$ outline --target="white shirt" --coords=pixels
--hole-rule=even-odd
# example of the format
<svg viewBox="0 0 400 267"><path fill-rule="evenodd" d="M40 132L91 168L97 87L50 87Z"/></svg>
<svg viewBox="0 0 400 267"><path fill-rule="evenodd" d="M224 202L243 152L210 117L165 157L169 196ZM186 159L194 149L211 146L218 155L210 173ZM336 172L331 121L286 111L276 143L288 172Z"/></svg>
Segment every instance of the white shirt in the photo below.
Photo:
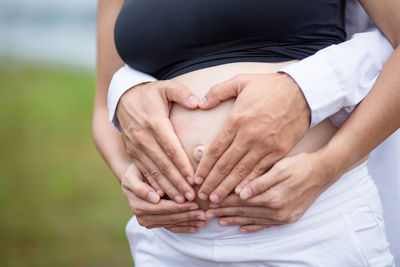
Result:
<svg viewBox="0 0 400 267"><path fill-rule="evenodd" d="M311 127L329 117L335 125L340 126L353 110L358 103L367 95L388 58L393 53L393 48L386 38L375 28L363 10L355 0L348 0L346 8L346 30L351 39L343 43L330 46L305 59L285 67L280 70L290 75L297 83L301 89L311 109ZM388 238L397 264L400 264L400 212L394 209L400 205L400 132L397 132L373 152L368 163L373 177L378 187L382 199ZM113 75L108 92L108 104L110 120L119 131L119 123L115 113L118 102L123 93L135 85L146 82L157 81L154 77L131 68L125 65ZM355 32L367 31L367 32L351 35Z"/></svg>

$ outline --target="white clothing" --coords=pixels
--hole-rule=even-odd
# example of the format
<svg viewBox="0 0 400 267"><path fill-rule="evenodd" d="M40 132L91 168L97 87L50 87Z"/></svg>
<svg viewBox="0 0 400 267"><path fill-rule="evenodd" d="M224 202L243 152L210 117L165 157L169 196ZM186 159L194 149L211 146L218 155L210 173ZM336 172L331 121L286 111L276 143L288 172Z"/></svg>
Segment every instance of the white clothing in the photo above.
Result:
<svg viewBox="0 0 400 267"><path fill-rule="evenodd" d="M126 228L132 254L137 267L148 266L256 266L330 266L334 267L343 266L394 266L393 258L389 251L388 244L385 237L380 200L375 185L369 176L365 163L347 173L321 195L298 222L281 226L269 228L255 233L240 233L237 226L219 226L216 219L207 222L207 226L192 234L175 234L162 228L149 230L139 225L135 217L131 219Z"/></svg>

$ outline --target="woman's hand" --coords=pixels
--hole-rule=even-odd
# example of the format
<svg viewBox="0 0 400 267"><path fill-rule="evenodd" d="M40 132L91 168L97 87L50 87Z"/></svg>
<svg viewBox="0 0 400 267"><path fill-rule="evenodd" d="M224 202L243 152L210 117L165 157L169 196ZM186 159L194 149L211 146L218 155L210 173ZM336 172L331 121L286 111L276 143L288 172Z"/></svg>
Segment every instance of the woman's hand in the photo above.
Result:
<svg viewBox="0 0 400 267"><path fill-rule="evenodd" d="M139 224L149 229L159 227L163 227L175 233L185 233L196 232L198 227L205 227L205 215L204 211L200 210L197 204L193 202L177 203L174 201L161 199L157 193L150 185L143 181L143 177L134 164L130 164L127 169L121 180L121 185L124 196L127 198L130 207L133 213L135 214Z"/></svg>
<svg viewBox="0 0 400 267"><path fill-rule="evenodd" d="M194 171L188 157L175 133L169 118L169 114L172 102L175 102L189 109L194 109L198 107L198 100L190 91L186 86L177 83L169 80L167 81L157 81L138 85L127 91L121 98L117 107L117 113L125 146L127 151L136 165L149 182L162 196L164 192L171 198L180 203L185 202L185 197L190 201L194 200L195 194L193 189L186 180L193 184Z"/></svg>
<svg viewBox="0 0 400 267"><path fill-rule="evenodd" d="M302 92L292 78L286 74L277 73L273 74L253 74L239 75L229 80L212 87L200 105L201 109L211 109L223 101L233 97L237 97L230 114L219 132L203 155L196 173L195 181L199 184L204 182L199 192L199 197L204 200L208 198L213 202L217 203L226 197L238 183L246 178L251 179L259 176L267 170L277 161L287 154L299 141L305 134L309 127L310 121L310 111ZM238 193L241 188L237 188Z"/></svg>
<svg viewBox="0 0 400 267"><path fill-rule="evenodd" d="M303 153L288 157L279 161L265 174L255 179L248 184L244 186L239 196L232 194L218 204L212 204L212 207L218 207L218 208L207 210L206 215L207 219L215 217L224 217L219 220L220 225L242 225L239 231L246 232L252 232L273 226L291 223L295 222L300 219L311 205L327 187L335 181L337 176L334 169L329 167L318 152L312 153Z"/></svg>

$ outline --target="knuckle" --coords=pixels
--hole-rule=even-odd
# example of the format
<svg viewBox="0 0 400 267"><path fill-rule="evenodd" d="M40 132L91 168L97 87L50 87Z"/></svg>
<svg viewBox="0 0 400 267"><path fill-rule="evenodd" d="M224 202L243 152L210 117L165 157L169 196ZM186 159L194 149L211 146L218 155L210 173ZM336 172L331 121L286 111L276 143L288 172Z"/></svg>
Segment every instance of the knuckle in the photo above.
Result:
<svg viewBox="0 0 400 267"><path fill-rule="evenodd" d="M148 225L146 220L142 217L139 217L137 218L139 225L144 226L144 227Z"/></svg>
<svg viewBox="0 0 400 267"><path fill-rule="evenodd" d="M229 120L230 124L234 126L234 127L238 127L245 119L245 115L242 113L236 112L232 114L231 114L229 118Z"/></svg>
<svg viewBox="0 0 400 267"><path fill-rule="evenodd" d="M212 146L208 148L208 152L212 157L217 158L222 154L222 149L220 144L218 144L213 146Z"/></svg>
<svg viewBox="0 0 400 267"><path fill-rule="evenodd" d="M248 174L250 170L248 166L244 164L240 164L235 167L234 172L237 177L243 177Z"/></svg>
<svg viewBox="0 0 400 267"><path fill-rule="evenodd" d="M280 161L276 163L273 168L274 168L277 174L280 175L284 174L286 170L285 166Z"/></svg>
<svg viewBox="0 0 400 267"><path fill-rule="evenodd" d="M274 218L275 218L275 220L285 223L287 223L289 217L286 211L282 209L282 210L277 211Z"/></svg>
<svg viewBox="0 0 400 267"><path fill-rule="evenodd" d="M159 181L161 179L162 175L161 175L160 171L156 170L157 169L153 169L149 171L149 174L154 180Z"/></svg>
<svg viewBox="0 0 400 267"><path fill-rule="evenodd" d="M286 221L286 223L290 224L295 222L298 221L299 218L296 216L292 215L288 217Z"/></svg>
<svg viewBox="0 0 400 267"><path fill-rule="evenodd" d="M142 147L146 146L146 135L144 131L143 131L138 130L133 133L133 137L135 141L138 145ZM133 146L132 147L133 149Z"/></svg>
<svg viewBox="0 0 400 267"><path fill-rule="evenodd" d="M252 224L257 224L257 219L253 217L250 217L249 219L249 223Z"/></svg>
<svg viewBox="0 0 400 267"><path fill-rule="evenodd" d="M246 216L246 210L243 208L239 208L237 214L238 212L238 215L243 217Z"/></svg>
<svg viewBox="0 0 400 267"><path fill-rule="evenodd" d="M275 194L271 197L271 198L269 202L270 207L273 209L282 209L283 205L284 207L284 202L280 197L279 195Z"/></svg>
<svg viewBox="0 0 400 267"><path fill-rule="evenodd" d="M271 148L270 149L275 147L275 142L274 137L273 139L270 135L269 137L262 139L262 145L267 148Z"/></svg>
<svg viewBox="0 0 400 267"><path fill-rule="evenodd" d="M162 173L164 174L169 172L172 168L172 164L169 162L164 161L159 163L159 168L161 172Z"/></svg>
<svg viewBox="0 0 400 267"><path fill-rule="evenodd" d="M223 175L228 175L229 171L230 173L230 168L229 163L224 161L221 161L217 163L216 166L218 172Z"/></svg>
<svg viewBox="0 0 400 267"><path fill-rule="evenodd" d="M166 146L164 150L165 150L166 155L171 159L175 157L177 154L177 148L176 148L172 146Z"/></svg>

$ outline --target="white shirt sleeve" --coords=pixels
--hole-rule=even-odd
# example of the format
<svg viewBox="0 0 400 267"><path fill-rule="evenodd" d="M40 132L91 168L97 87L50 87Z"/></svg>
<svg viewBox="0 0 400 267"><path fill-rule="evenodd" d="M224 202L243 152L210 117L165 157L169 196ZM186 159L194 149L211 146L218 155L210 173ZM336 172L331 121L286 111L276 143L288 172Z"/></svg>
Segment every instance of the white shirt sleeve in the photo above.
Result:
<svg viewBox="0 0 400 267"><path fill-rule="evenodd" d="M370 32L355 34L352 39L340 44L330 46L303 60L284 67L280 71L287 73L295 80L301 89L311 109L311 127L331 116L331 120L336 126L340 126L346 119L357 104L366 96L373 85L383 66L394 50L389 41L381 34L379 30L374 30Z"/></svg>
<svg viewBox="0 0 400 267"><path fill-rule="evenodd" d="M370 32L355 34L352 39L343 43L336 45L332 45L303 60L284 67L280 71L287 73L297 82L303 93L311 110L311 127L331 116L331 120L336 126L340 126L346 119L357 104L366 96L373 85L383 66L394 50L389 41L381 34L379 30L375 30Z"/></svg>
<svg viewBox="0 0 400 267"><path fill-rule="evenodd" d="M131 68L127 64L118 70L113 76L108 90L107 104L109 113L109 118L114 127L120 132L120 125L118 119L116 115L116 110L119 100L124 93L129 89L136 85L146 82L156 81L157 79L145 73L136 70Z"/></svg>

